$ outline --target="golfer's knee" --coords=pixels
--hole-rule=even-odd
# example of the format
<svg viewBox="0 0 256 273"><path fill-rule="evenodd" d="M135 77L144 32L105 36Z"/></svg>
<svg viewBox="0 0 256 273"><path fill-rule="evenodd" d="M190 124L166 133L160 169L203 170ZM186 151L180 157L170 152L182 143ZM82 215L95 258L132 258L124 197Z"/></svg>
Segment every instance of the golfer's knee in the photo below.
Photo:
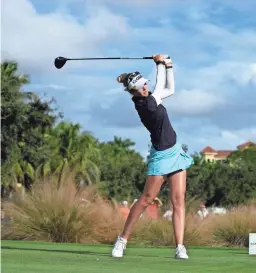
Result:
<svg viewBox="0 0 256 273"><path fill-rule="evenodd" d="M176 194L172 196L172 200L173 208L176 209L183 209L185 206L185 193L179 193L181 194Z"/></svg>
<svg viewBox="0 0 256 273"><path fill-rule="evenodd" d="M139 200L140 204L146 207L150 205L154 200L155 196L151 195L153 194L145 193L147 194L143 194L140 198Z"/></svg>

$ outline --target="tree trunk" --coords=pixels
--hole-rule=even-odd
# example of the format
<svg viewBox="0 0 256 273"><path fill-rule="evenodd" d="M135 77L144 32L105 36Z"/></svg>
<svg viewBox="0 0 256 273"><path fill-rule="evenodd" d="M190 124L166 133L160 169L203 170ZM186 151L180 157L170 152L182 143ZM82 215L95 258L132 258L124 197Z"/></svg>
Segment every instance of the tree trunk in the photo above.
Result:
<svg viewBox="0 0 256 273"><path fill-rule="evenodd" d="M61 185L61 182L64 168L65 164L65 162L64 160L59 174L57 185L58 190L59 189Z"/></svg>

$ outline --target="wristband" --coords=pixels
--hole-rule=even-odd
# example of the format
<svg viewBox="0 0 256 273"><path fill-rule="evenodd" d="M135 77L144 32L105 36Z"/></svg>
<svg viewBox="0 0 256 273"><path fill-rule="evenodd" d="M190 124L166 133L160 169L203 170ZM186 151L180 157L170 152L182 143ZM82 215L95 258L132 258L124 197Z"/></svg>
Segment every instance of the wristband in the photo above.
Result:
<svg viewBox="0 0 256 273"><path fill-rule="evenodd" d="M161 64L165 65L165 62L163 61L157 61L156 63L157 65Z"/></svg>

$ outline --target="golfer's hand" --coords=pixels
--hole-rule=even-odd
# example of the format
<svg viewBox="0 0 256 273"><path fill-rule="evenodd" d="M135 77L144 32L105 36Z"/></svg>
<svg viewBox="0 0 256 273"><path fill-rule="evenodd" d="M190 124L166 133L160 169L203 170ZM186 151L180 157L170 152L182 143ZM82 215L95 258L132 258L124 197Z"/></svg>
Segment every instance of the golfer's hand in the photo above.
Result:
<svg viewBox="0 0 256 273"><path fill-rule="evenodd" d="M168 55L160 54L156 54L158 55L154 55L152 56L155 63L163 63L164 65L164 58L165 60Z"/></svg>
<svg viewBox="0 0 256 273"><path fill-rule="evenodd" d="M167 69L168 68L172 68L173 67L172 60L170 59L166 59L165 58L164 63Z"/></svg>

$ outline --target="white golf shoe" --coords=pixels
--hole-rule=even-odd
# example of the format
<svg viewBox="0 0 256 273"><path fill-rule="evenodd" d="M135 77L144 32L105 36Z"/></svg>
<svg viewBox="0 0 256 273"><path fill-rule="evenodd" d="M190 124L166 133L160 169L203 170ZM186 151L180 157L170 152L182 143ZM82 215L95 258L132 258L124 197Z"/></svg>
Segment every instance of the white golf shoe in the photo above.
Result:
<svg viewBox="0 0 256 273"><path fill-rule="evenodd" d="M114 246L112 250L112 257L119 258L123 257L123 253L126 248L127 240L122 238L119 236L116 241Z"/></svg>
<svg viewBox="0 0 256 273"><path fill-rule="evenodd" d="M175 258L178 259L189 259L188 255L187 254L186 249L184 245L178 245L175 252Z"/></svg>

